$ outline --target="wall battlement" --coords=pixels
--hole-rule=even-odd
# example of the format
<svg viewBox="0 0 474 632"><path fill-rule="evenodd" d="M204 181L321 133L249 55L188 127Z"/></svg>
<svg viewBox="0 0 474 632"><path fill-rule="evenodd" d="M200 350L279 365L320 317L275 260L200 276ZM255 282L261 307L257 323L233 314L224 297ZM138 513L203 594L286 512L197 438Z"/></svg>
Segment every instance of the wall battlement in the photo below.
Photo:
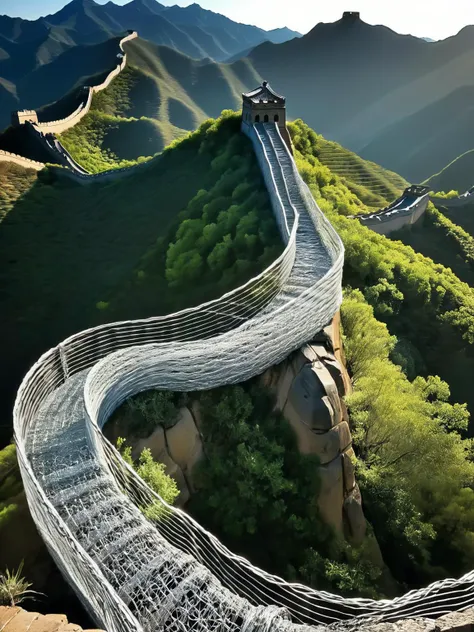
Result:
<svg viewBox="0 0 474 632"><path fill-rule="evenodd" d="M40 171L45 167L45 163L38 162L3 150L0 150L0 162L12 162L26 168L33 169Z"/></svg>

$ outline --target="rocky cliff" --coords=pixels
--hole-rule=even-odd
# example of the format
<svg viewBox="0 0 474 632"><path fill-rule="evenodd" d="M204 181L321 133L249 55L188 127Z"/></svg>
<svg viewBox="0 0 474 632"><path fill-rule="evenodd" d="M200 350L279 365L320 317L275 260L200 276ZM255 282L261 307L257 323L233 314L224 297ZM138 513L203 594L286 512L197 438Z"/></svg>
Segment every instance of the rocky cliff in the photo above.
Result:
<svg viewBox="0 0 474 632"><path fill-rule="evenodd" d="M69 623L67 617L63 614L53 614L43 615L36 612L29 612L18 606L10 607L0 606L0 632L82 632L82 628L78 625ZM84 632L101 632L97 630L88 630Z"/></svg>

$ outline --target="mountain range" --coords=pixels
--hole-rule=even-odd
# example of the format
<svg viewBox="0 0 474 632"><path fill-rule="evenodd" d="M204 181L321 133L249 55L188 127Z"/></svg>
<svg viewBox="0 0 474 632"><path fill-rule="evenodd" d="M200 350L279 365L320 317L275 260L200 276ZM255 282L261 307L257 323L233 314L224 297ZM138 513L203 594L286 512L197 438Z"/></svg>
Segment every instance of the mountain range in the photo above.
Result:
<svg viewBox="0 0 474 632"><path fill-rule="evenodd" d="M185 8L164 6L154 0L135 0L121 7L110 2L102 6L92 0L74 0L55 14L33 22L0 16L0 128L8 123L9 111L16 107L39 107L62 97L68 91L88 81L89 76L109 70L115 62L116 40L110 38L127 29L138 29L142 43L127 44L130 61L150 76L165 81L167 93L176 87L179 94L175 98L186 103L193 113L191 119L197 123L206 115L217 115L223 108L240 108L241 92L252 88L263 79L269 80L275 89L286 96L289 118L302 118L317 132L398 173L410 181L424 181L474 146L474 109L470 95L474 88L474 26L467 26L455 36L436 42L397 33L384 26L371 26L359 18L345 17L333 23L319 23L304 37L287 29L267 32L256 27L239 24L194 4ZM161 108L157 120L166 122L165 108Z"/></svg>
<svg viewBox="0 0 474 632"><path fill-rule="evenodd" d="M286 28L265 31L257 27L237 23L222 15L203 9L197 3L184 8L176 6L167 8L154 0L135 0L121 7L111 2L101 5L92 0L74 0L54 14L32 21L0 15L0 129L7 124L11 109L36 108L63 97L64 92L83 82L89 76L113 67L117 48L105 43L128 29L138 30L142 37L156 44L170 47L195 59L220 60L238 56L267 40L280 43L301 34Z"/></svg>

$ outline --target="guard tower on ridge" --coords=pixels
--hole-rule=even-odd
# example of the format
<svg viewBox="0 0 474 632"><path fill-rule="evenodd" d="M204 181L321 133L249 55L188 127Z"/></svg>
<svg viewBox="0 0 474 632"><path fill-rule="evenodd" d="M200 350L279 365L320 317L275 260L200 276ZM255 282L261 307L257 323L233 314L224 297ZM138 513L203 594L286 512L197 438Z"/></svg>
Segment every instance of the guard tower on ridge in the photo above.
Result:
<svg viewBox="0 0 474 632"><path fill-rule="evenodd" d="M276 93L271 87L267 81L263 81L262 85L248 93L243 93L242 124L243 131L245 131L253 125L257 123L276 123L283 138L291 151L292 150L290 137L286 125L286 98Z"/></svg>

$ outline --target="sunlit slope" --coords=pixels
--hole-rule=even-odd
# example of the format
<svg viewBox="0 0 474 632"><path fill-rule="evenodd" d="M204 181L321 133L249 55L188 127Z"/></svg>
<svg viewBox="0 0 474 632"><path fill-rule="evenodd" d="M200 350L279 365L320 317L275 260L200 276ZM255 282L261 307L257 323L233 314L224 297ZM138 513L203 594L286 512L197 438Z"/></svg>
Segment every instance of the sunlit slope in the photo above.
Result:
<svg viewBox="0 0 474 632"><path fill-rule="evenodd" d="M125 46L128 64L125 69L106 90L94 96L91 111L78 125L61 136L61 141L79 163L93 173L111 168L128 166L139 158L152 156L160 151L173 140L197 128L199 124L208 118L218 116L223 109L239 109L242 93L261 79L253 70L247 59L230 66L214 63L204 64L169 48L157 46L138 38Z"/></svg>
<svg viewBox="0 0 474 632"><path fill-rule="evenodd" d="M239 119L233 117L216 124L209 124L168 150L149 166L115 181L82 186L68 181L58 181L46 170L37 174L6 163L0 164L0 216L6 215L0 223L0 312L3 318L0 333L0 411L8 420L14 394L22 376L37 357L56 342L78 331L102 322L169 313L223 293L266 267L280 252L278 235L266 192L250 142L239 130ZM216 230L204 233L204 212L213 214ZM193 228L186 242L181 241L180 223L189 219L186 230ZM182 279L194 278L190 287L173 284L173 277L182 274ZM198 243L203 250L194 258L188 248ZM200 196L205 193L209 207L205 209ZM173 250L176 257L167 254L171 243L177 244ZM208 265L207 259L218 245Z"/></svg>
<svg viewBox="0 0 474 632"><path fill-rule="evenodd" d="M312 133L312 139L311 150L313 155L334 174L339 176L342 184L355 194L365 207L365 211L382 209L399 197L408 183L399 175L383 168L376 164L366 160L335 142L326 140L323 136Z"/></svg>

